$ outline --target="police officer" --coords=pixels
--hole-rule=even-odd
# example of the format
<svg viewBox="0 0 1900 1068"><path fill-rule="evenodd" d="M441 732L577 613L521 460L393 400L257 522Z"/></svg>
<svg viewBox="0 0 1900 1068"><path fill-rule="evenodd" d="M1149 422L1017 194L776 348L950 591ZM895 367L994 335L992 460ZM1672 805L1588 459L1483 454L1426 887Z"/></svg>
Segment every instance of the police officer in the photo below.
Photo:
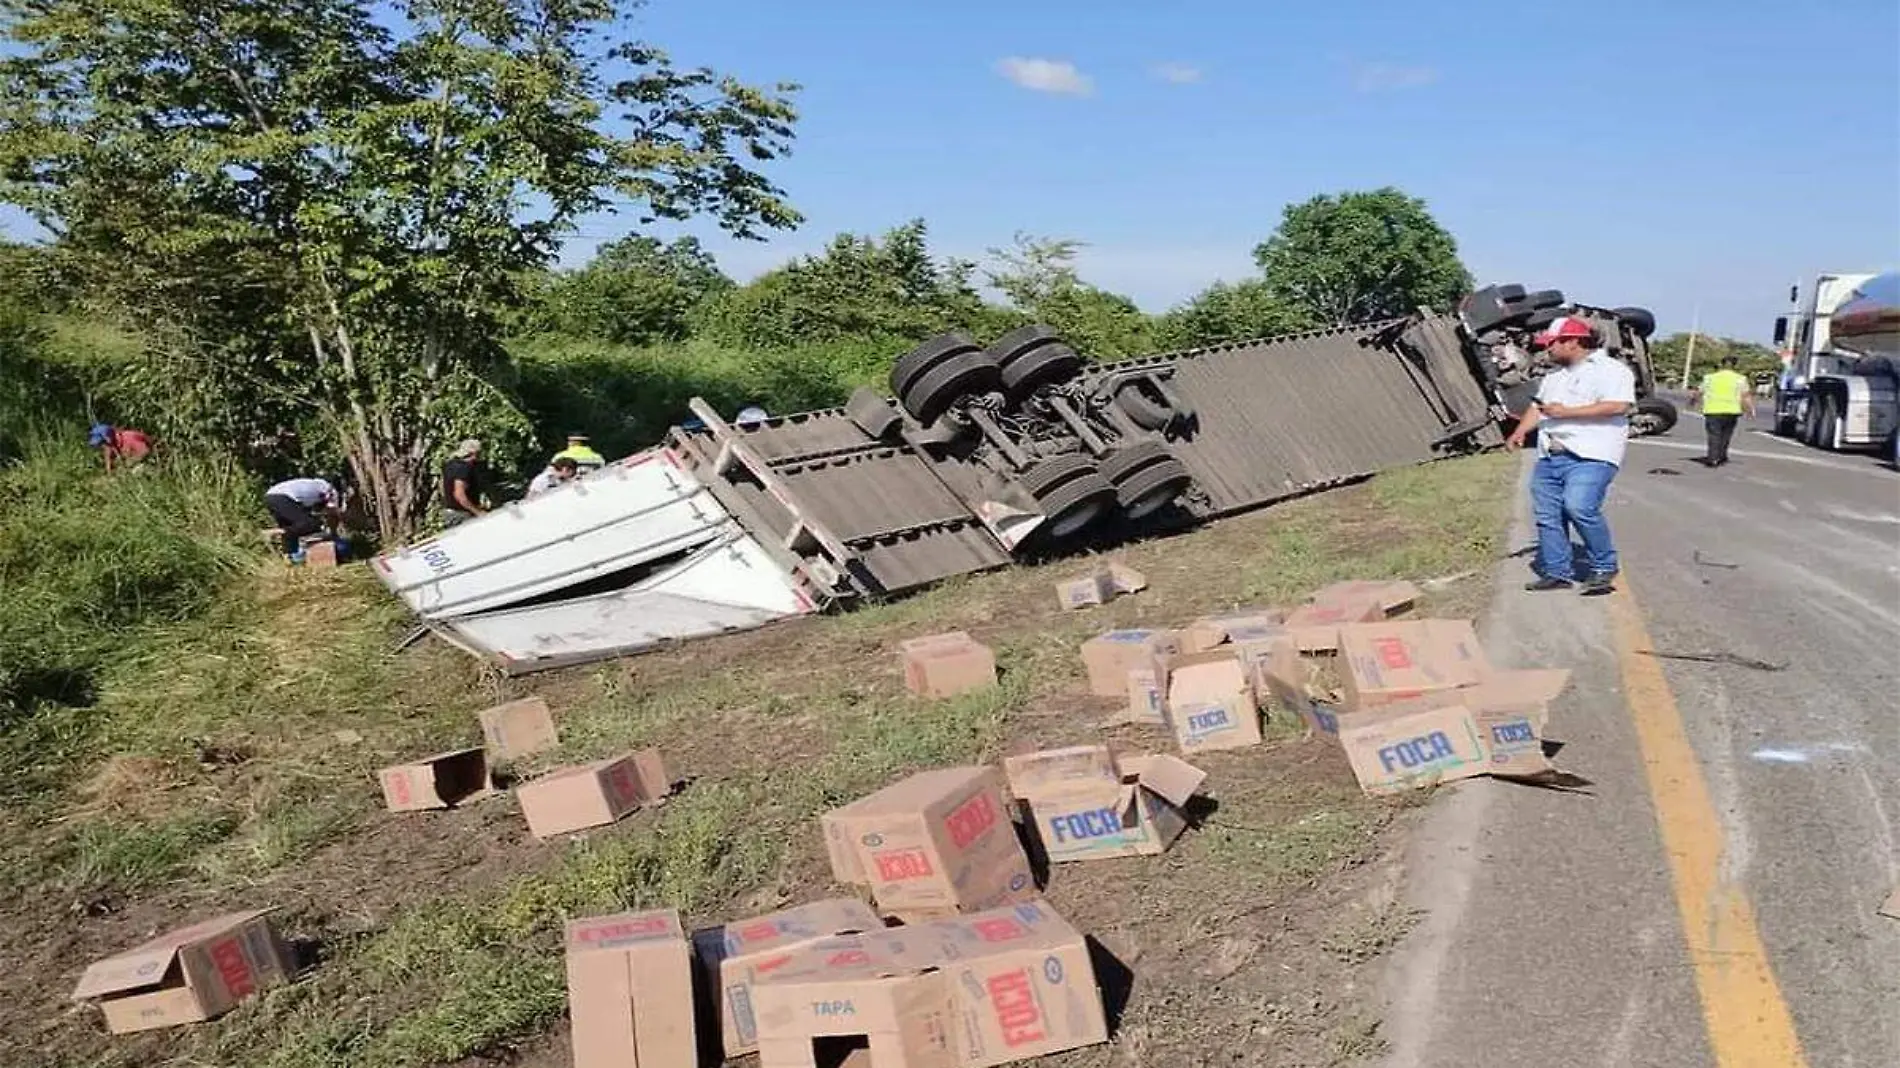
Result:
<svg viewBox="0 0 1900 1068"><path fill-rule="evenodd" d="M1704 421L1706 438L1706 454L1701 462L1712 469L1729 463L1729 446L1743 412L1753 419L1755 413L1754 397L1748 378L1735 370L1737 359L1732 355L1723 357L1719 369L1705 376L1698 388L1692 391L1691 402L1699 402Z"/></svg>

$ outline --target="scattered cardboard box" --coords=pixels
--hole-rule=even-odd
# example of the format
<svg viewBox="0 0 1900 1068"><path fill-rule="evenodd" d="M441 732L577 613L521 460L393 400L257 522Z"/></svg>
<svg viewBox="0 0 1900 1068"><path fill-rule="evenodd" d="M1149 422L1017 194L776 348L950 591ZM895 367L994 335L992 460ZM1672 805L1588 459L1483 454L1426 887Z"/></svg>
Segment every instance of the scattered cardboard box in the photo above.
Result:
<svg viewBox="0 0 1900 1068"><path fill-rule="evenodd" d="M1184 754L1258 745L1263 739L1256 698L1246 667L1230 649L1163 658L1166 677L1166 715Z"/></svg>
<svg viewBox="0 0 1900 1068"><path fill-rule="evenodd" d="M1146 664L1128 669L1126 676L1126 691L1128 702L1125 717L1129 722L1166 725L1165 698L1160 681L1165 675L1165 669L1153 659Z"/></svg>
<svg viewBox="0 0 1900 1068"><path fill-rule="evenodd" d="M1410 582L1401 580L1355 580L1334 583L1315 592L1309 598L1309 604L1353 604L1366 601L1377 603L1387 615L1398 614L1413 608L1420 594L1418 587Z"/></svg>
<svg viewBox="0 0 1900 1068"><path fill-rule="evenodd" d="M1119 629L1109 631L1083 643L1080 652L1089 681L1091 694L1105 697L1120 697L1127 693L1129 670L1150 667L1155 656L1172 653L1178 650L1178 636L1168 631L1145 629Z"/></svg>
<svg viewBox="0 0 1900 1068"><path fill-rule="evenodd" d="M784 966L792 952L821 939L883 930L883 922L869 906L853 897L822 900L753 918L738 921L695 934L696 955L708 989L714 991L723 1053L729 1059L758 1050L759 1032L752 990L758 977Z"/></svg>
<svg viewBox="0 0 1900 1068"><path fill-rule="evenodd" d="M900 644L900 658L907 689L921 696L940 698L994 685L996 681L996 663L992 651L961 631L908 640Z"/></svg>
<svg viewBox="0 0 1900 1068"><path fill-rule="evenodd" d="M566 968L574 1068L670 1068L698 1063L691 950L676 910L666 909L572 920L566 925Z"/></svg>
<svg viewBox="0 0 1900 1068"><path fill-rule="evenodd" d="M486 753L481 747L446 752L381 769L378 775L387 809L398 812L450 808L494 795Z"/></svg>
<svg viewBox="0 0 1900 1068"><path fill-rule="evenodd" d="M1033 895L1036 888L1009 813L1001 775L992 767L971 766L928 770L904 779L821 818L838 880L867 884L880 909L908 919L985 908Z"/></svg>
<svg viewBox="0 0 1900 1068"><path fill-rule="evenodd" d="M1106 745L1087 745L1007 757L1004 764L1012 793L1026 806L1049 861L1058 862L1157 854L1167 849L1186 827L1185 808L1207 773L1169 755L1116 757Z"/></svg>
<svg viewBox="0 0 1900 1068"><path fill-rule="evenodd" d="M1383 621L1386 617L1385 609L1376 600L1367 599L1354 602L1310 604L1296 609L1285 618L1284 627L1294 638L1300 651L1307 653L1332 652L1338 648L1341 626L1352 624Z"/></svg>
<svg viewBox="0 0 1900 1068"><path fill-rule="evenodd" d="M307 544L302 546L303 557L302 564L306 569L333 569L339 566L338 546L334 540L325 539Z"/></svg>
<svg viewBox="0 0 1900 1068"><path fill-rule="evenodd" d="M1897 886L1893 892L1878 910L1878 914L1889 918L1900 919L1900 886Z"/></svg>
<svg viewBox="0 0 1900 1068"><path fill-rule="evenodd" d="M671 790L663 759L656 749L646 749L553 771L517 786L516 793L531 833L541 839L615 822L644 804L661 799Z"/></svg>
<svg viewBox="0 0 1900 1068"><path fill-rule="evenodd" d="M110 1033L122 1034L208 1020L225 1013L253 994L287 982L294 970L293 960L271 925L268 909L231 913L166 933L133 948L89 965L71 996L74 1000L99 1004Z"/></svg>
<svg viewBox="0 0 1900 1068"><path fill-rule="evenodd" d="M1420 696L1426 693L1469 686L1480 682L1491 671L1469 620L1424 619L1357 624L1341 627L1339 645L1346 706L1352 712Z"/></svg>
<svg viewBox="0 0 1900 1068"><path fill-rule="evenodd" d="M1141 572L1122 564L1112 562L1095 568L1089 575L1057 584L1058 603L1065 609L1074 610L1104 604L1122 595L1138 592L1147 587L1147 580Z"/></svg>
<svg viewBox="0 0 1900 1068"><path fill-rule="evenodd" d="M500 762L513 760L554 748L559 744L558 735L549 707L543 697L533 696L491 707L478 713L487 752L491 760Z"/></svg>
<svg viewBox="0 0 1900 1068"><path fill-rule="evenodd" d="M761 1068L956 1068L958 1061L951 1034L955 1027L950 980L927 932L900 927L879 933L825 939L794 951L756 978L752 993L757 1019Z"/></svg>
<svg viewBox="0 0 1900 1068"><path fill-rule="evenodd" d="M1234 640L1237 632L1254 632L1278 630L1285 614L1275 609L1253 609L1247 611L1200 618L1191 623L1181 632L1180 651L1184 653L1199 653L1211 651Z"/></svg>
<svg viewBox="0 0 1900 1068"><path fill-rule="evenodd" d="M960 1068L985 1068L1106 1042L1109 1038L1101 995L1085 939L1042 899L929 924L924 932L935 942L934 952L948 976L956 1022L950 1032Z"/></svg>

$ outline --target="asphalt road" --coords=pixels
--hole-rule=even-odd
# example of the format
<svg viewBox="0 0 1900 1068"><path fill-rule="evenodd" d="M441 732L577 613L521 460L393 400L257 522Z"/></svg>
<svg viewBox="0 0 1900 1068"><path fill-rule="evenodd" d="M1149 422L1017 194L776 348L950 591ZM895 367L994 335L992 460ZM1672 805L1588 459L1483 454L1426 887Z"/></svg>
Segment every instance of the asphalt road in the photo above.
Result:
<svg viewBox="0 0 1900 1068"><path fill-rule="evenodd" d="M1699 466L1701 424L1688 416L1669 437L1633 443L1607 509L1623 560L1626 593L1604 599L1522 591L1524 560L1503 562L1486 640L1500 661L1573 668L1573 685L1553 709L1549 737L1565 743L1556 761L1594 785L1575 794L1475 779L1437 799L1406 854L1407 895L1422 917L1387 969L1385 1029L1392 1068L1562 1068L1591 1065L1643 1068L1893 1068L1900 1063L1900 921L1875 914L1900 879L1900 477L1872 457L1817 453L1746 428L1735 437L1732 465L1714 472ZM1737 656L1744 662L1707 663L1650 654ZM1520 515L1515 544L1530 544L1528 517Z"/></svg>

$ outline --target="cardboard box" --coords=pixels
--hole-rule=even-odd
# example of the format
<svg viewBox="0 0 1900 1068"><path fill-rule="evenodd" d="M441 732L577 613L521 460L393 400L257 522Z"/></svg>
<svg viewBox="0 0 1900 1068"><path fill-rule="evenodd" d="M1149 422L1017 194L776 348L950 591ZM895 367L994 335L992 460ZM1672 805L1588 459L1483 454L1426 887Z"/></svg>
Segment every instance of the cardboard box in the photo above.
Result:
<svg viewBox="0 0 1900 1068"><path fill-rule="evenodd" d="M955 1022L950 1032L960 1068L984 1068L1106 1042L1108 1038L1102 999L1085 939L1044 901L1038 900L926 925L923 931L934 941L934 952L948 977Z"/></svg>
<svg viewBox="0 0 1900 1068"><path fill-rule="evenodd" d="M1046 855L1051 863L1159 853L1167 849L1186 827L1184 808L1205 778L1205 772L1169 755L1114 757L1106 745L1087 745L1007 757L1004 762L1012 793L1027 807Z"/></svg>
<svg viewBox="0 0 1900 1068"><path fill-rule="evenodd" d="M1166 715L1184 754L1244 747L1259 744L1263 739L1254 690L1245 666L1231 650L1166 657Z"/></svg>
<svg viewBox="0 0 1900 1068"><path fill-rule="evenodd" d="M1255 632L1277 630L1285 616L1277 609L1255 609L1247 611L1200 618L1189 624L1181 633L1180 650L1184 653L1199 653L1211 651L1233 640L1236 632Z"/></svg>
<svg viewBox="0 0 1900 1068"><path fill-rule="evenodd" d="M1152 660L1146 664L1130 669L1126 676L1126 690L1128 702L1125 718L1131 722L1166 725L1165 698L1160 681L1165 675L1165 669Z"/></svg>
<svg viewBox="0 0 1900 1068"><path fill-rule="evenodd" d="M659 751L648 749L556 770L521 785L515 790L531 832L539 839L615 822L642 805L664 797L671 786Z"/></svg>
<svg viewBox="0 0 1900 1068"><path fill-rule="evenodd" d="M1889 918L1900 919L1900 886L1897 886L1893 892L1879 908L1878 914Z"/></svg>
<svg viewBox="0 0 1900 1068"><path fill-rule="evenodd" d="M495 762L509 761L554 748L560 743L549 707L543 697L533 696L491 707L478 713L488 757Z"/></svg>
<svg viewBox="0 0 1900 1068"><path fill-rule="evenodd" d="M1154 656L1172 653L1178 651L1178 636L1171 632L1151 629L1119 629L1109 631L1083 643L1080 652L1088 677L1091 694L1105 697L1121 697L1127 693L1128 671L1151 666Z"/></svg>
<svg viewBox="0 0 1900 1068"><path fill-rule="evenodd" d="M1370 794L1388 793L1483 775L1533 780L1555 772L1543 752L1536 706L1427 699L1338 716L1338 738L1363 789Z"/></svg>
<svg viewBox="0 0 1900 1068"><path fill-rule="evenodd" d="M441 753L381 769L378 775L387 809L398 812L449 808L494 795L486 754L482 748L476 747Z"/></svg>
<svg viewBox="0 0 1900 1068"><path fill-rule="evenodd" d="M1355 624L1340 628L1339 649L1346 708L1356 712L1382 704L1411 699L1433 691L1454 689L1479 683L1491 670L1469 621L1429 619Z"/></svg>
<svg viewBox="0 0 1900 1068"><path fill-rule="evenodd" d="M954 1068L958 1063L952 1037L954 1022L950 975L940 967L942 954L934 949L930 931L900 928L876 933L821 940L794 951L757 977L752 993L757 1016L761 1068Z"/></svg>
<svg viewBox="0 0 1900 1068"><path fill-rule="evenodd" d="M900 658L907 689L921 696L941 698L993 685L997 682L994 654L988 647L976 642L965 632L958 631L904 641L900 646Z"/></svg>
<svg viewBox="0 0 1900 1068"><path fill-rule="evenodd" d="M1308 600L1313 604L1353 604L1365 601L1376 602L1387 615L1401 613L1413 607L1420 595L1418 587L1408 581L1398 580L1354 580L1334 583L1313 593Z"/></svg>
<svg viewBox="0 0 1900 1068"><path fill-rule="evenodd" d="M729 1059L757 1050L759 1037L753 990L757 977L780 968L789 958L791 953L821 939L882 931L884 923L868 905L852 897L822 900L695 933L694 941L698 965L706 975L707 988L715 992L715 1012L720 1026L723 1054Z"/></svg>
<svg viewBox="0 0 1900 1068"><path fill-rule="evenodd" d="M1056 588L1059 605L1065 609L1074 610L1104 604L1122 595L1138 592L1147 587L1147 580L1141 572L1122 564L1112 562L1095 568L1089 575L1059 583Z"/></svg>
<svg viewBox="0 0 1900 1068"><path fill-rule="evenodd" d="M574 1068L674 1068L698 1063L690 947L675 910L664 909L572 920L566 925L566 966Z"/></svg>
<svg viewBox="0 0 1900 1068"><path fill-rule="evenodd" d="M1340 627L1349 624L1383 621L1387 616L1383 607L1377 600L1365 599L1357 601L1305 605L1288 614L1283 626L1294 638L1301 653L1334 652L1339 647Z"/></svg>
<svg viewBox="0 0 1900 1068"><path fill-rule="evenodd" d="M122 1034L208 1020L225 1013L253 994L287 982L294 970L293 960L272 927L267 909L231 913L163 934L134 948L89 965L70 997L100 1005L109 1032Z"/></svg>
<svg viewBox="0 0 1900 1068"><path fill-rule="evenodd" d="M333 569L339 567L339 557L337 544L332 540L325 539L302 546L303 556L302 566L308 569Z"/></svg>
<svg viewBox="0 0 1900 1068"><path fill-rule="evenodd" d="M1252 677L1258 694L1264 694L1269 705L1277 711L1300 718L1315 733L1336 737L1338 728L1336 711L1329 705L1317 699L1311 691L1310 672L1301 657L1296 640L1288 637L1273 645L1252 663Z"/></svg>
<svg viewBox="0 0 1900 1068"><path fill-rule="evenodd" d="M1036 888L1009 813L1002 777L993 767L970 766L929 770L913 775L832 813L825 824L828 842L836 839L854 855L850 864L833 872L842 881L862 880L882 911L916 916L985 908L1033 895Z"/></svg>

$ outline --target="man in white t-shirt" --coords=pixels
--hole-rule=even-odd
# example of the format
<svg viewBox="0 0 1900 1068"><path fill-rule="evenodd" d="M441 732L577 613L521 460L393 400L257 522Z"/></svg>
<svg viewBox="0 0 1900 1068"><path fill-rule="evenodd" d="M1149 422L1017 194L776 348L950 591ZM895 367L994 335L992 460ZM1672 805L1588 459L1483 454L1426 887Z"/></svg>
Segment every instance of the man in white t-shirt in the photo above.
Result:
<svg viewBox="0 0 1900 1068"><path fill-rule="evenodd" d="M1582 592L1587 595L1610 593L1619 566L1609 527L1601 512L1605 496L1624 459L1628 436L1628 415L1635 405L1635 377L1629 366L1602 350L1595 328L1580 318L1565 316L1555 320L1533 340L1559 367L1543 378L1533 401L1506 443L1521 448L1532 431L1537 431L1538 458L1530 485L1539 539L1534 569L1538 577L1525 588L1538 591L1570 588L1578 577L1569 532L1573 527L1583 544Z"/></svg>
<svg viewBox="0 0 1900 1068"><path fill-rule="evenodd" d="M263 503L281 531L284 550L287 555L296 555L304 539L324 529L326 525L333 529L339 513L340 496L335 486L323 478L296 478L277 483L266 491ZM323 520L318 518L317 512L323 513Z"/></svg>

